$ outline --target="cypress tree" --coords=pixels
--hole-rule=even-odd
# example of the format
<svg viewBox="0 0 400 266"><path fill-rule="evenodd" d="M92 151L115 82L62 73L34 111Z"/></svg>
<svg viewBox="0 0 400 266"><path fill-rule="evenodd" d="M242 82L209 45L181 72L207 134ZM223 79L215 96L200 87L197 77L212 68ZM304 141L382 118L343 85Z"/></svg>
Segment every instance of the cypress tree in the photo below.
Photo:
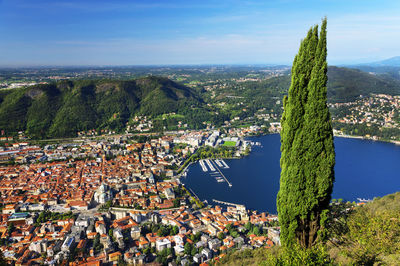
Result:
<svg viewBox="0 0 400 266"><path fill-rule="evenodd" d="M310 247L314 244L325 223L333 186L335 157L332 128L330 114L326 104L327 78L326 17L322 23L320 34L318 37L318 25L309 30L306 38L302 40L298 53L295 57L292 68L291 84L288 94L283 100L284 110L281 122L282 129L281 134L281 171L280 188L277 198L277 206L279 219L281 227L281 240L284 245L289 246L297 242L304 247Z"/></svg>

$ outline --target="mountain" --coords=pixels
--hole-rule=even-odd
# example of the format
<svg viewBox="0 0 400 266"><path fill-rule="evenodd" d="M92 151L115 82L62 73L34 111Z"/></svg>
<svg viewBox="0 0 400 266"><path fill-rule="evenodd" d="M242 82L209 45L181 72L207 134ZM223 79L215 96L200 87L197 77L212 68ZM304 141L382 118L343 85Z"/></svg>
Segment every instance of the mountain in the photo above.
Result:
<svg viewBox="0 0 400 266"><path fill-rule="evenodd" d="M327 94L329 102L344 102L353 101L361 95L368 95L372 93L381 93L393 95L400 95L400 81L386 75L376 75L358 70L344 67L328 66L328 75ZM236 96L251 97L255 103L261 101L265 104L272 96L281 97L280 93L286 94L290 84L291 75L285 75L272 78L259 82L253 82L241 90L236 92Z"/></svg>
<svg viewBox="0 0 400 266"><path fill-rule="evenodd" d="M38 138L75 136L78 131L93 129L106 128L117 130L123 129L130 118L136 114L151 115L158 115L164 113L177 112L193 105L202 105L202 101L193 90L165 78L151 76L129 81L120 81L110 80L92 81L87 80L77 81L62 81L55 83L37 85L25 88L4 91L0 91L0 128L8 133L23 131L27 131L29 135Z"/></svg>
<svg viewBox="0 0 400 266"><path fill-rule="evenodd" d="M236 110L217 108L218 101L236 101L232 98L225 98L229 95L239 96L249 107L246 111L248 116L252 116L258 109L264 108L268 110L273 109L279 114L281 107L276 104L277 99L282 99L290 85L290 75L283 75L262 81L243 82L239 91L234 84L223 89L214 99L207 96L206 90L200 96L193 89L172 81L166 78L153 76L126 81L118 80L94 80L62 81L54 83L37 85L25 88L6 90L0 90L0 130L4 130L7 135L15 134L19 131L25 131L33 138L46 138L76 136L77 132L92 129L109 129L117 131L121 131L126 127L126 123L136 115L150 115L158 118L154 120L154 127L158 130L168 129L174 130L179 121L191 128L199 129L205 126L204 122L209 122L218 126L242 113L245 118L245 113L240 105L228 105ZM346 102L355 100L360 95L367 95L371 93L382 93L396 95L400 95L400 81L386 75L375 75L355 69L331 66L328 70L328 102ZM167 119L158 115L175 112L181 116L171 116ZM207 100L206 104L202 97Z"/></svg>
<svg viewBox="0 0 400 266"><path fill-rule="evenodd" d="M352 69L348 68L331 66L328 70L328 100L331 102L345 102L354 100L361 95L368 95L371 93L383 93L393 95L400 95L400 81L385 75L376 75L364 72L357 69Z"/></svg>
<svg viewBox="0 0 400 266"><path fill-rule="evenodd" d="M396 56L388 59L383 60L370 63L367 63L361 65L378 66L385 66L400 67L400 56Z"/></svg>
<svg viewBox="0 0 400 266"><path fill-rule="evenodd" d="M396 56L398 57L393 57L385 60L368 63L361 64L355 65L350 65L346 66L346 67L354 69L358 69L367 72L379 75L384 76L398 80L400 80L400 56Z"/></svg>

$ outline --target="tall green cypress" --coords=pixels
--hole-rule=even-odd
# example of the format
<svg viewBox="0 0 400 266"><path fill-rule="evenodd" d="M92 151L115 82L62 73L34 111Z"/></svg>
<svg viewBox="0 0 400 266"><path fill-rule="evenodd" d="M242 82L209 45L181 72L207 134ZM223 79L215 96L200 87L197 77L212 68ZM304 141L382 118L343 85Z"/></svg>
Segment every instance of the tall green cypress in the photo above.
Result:
<svg viewBox="0 0 400 266"><path fill-rule="evenodd" d="M277 199L278 214L281 227L281 240L284 245L289 246L297 242L304 247L311 247L315 242L320 231L324 226L334 181L334 173L335 155L330 114L326 104L327 78L326 17L322 23L320 35L318 37L318 26L311 28L306 37L301 43L299 51L294 60L292 68L291 84L288 94L284 99L284 111L281 123L282 127L281 136L281 171L280 188Z"/></svg>

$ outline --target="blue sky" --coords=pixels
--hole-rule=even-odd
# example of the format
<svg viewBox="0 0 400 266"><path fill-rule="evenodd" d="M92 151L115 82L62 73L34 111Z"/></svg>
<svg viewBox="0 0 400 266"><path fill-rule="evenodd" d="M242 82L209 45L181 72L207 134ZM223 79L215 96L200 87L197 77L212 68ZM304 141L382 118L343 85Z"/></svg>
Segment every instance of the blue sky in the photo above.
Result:
<svg viewBox="0 0 400 266"><path fill-rule="evenodd" d="M131 1L115 0L0 0L0 65L7 66L38 65L138 65L161 64L291 64L301 39L312 25L319 23L325 15L328 19L328 63L333 64L360 63L378 60L400 55L400 1L378 0L269 0L259 1L211 0L192 1L188 0Z"/></svg>

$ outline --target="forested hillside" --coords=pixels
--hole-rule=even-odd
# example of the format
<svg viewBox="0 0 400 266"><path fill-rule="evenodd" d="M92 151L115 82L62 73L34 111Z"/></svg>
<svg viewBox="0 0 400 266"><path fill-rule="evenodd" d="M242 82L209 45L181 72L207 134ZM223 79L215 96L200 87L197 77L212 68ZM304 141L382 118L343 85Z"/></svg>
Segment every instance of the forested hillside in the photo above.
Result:
<svg viewBox="0 0 400 266"><path fill-rule="evenodd" d="M136 115L146 115L152 117L155 131L176 129L178 122L186 124L188 128L198 129L203 128L208 124L218 126L236 117L243 119L247 117L254 117L257 111L264 108L265 112L273 112L279 118L282 111L281 106L282 100L290 85L290 75L283 75L257 81L237 82L233 80L220 81L223 85L207 91L202 87L195 86L197 90L162 77L151 76L132 80L66 80L53 83L37 85L26 88L0 90L0 130L4 130L7 135L12 135L24 130L31 138L46 138L76 136L76 132L94 129L108 129L121 133L126 127L127 122ZM357 70L345 68L329 67L328 74L328 102L345 102L352 101L361 95L367 95L371 93L383 93L400 95L400 82L390 77L371 74ZM236 73L227 72L225 78L240 76L240 72ZM167 119L161 115L174 112L180 116L168 116Z"/></svg>
<svg viewBox="0 0 400 266"><path fill-rule="evenodd" d="M112 81L108 80L96 81L63 81L50 84L38 85L26 88L2 91L0 95L0 128L8 133L26 130L29 135L37 138L54 137L75 136L78 131L91 129L106 128L118 131L125 127L126 122L135 114L152 115L174 112L185 112L187 108L196 106L201 107L203 103L193 90L165 78L151 77L129 81Z"/></svg>
<svg viewBox="0 0 400 266"><path fill-rule="evenodd" d="M359 95L368 95L371 93L381 93L395 95L400 95L400 82L388 76L373 75L359 70L332 66L328 71L328 100L331 102L343 102L354 101Z"/></svg>
<svg viewBox="0 0 400 266"><path fill-rule="evenodd" d="M382 93L394 95L400 95L400 82L390 77L370 74L359 70L332 66L328 68L328 86L327 93L329 102L346 102L353 101L361 95L368 95L372 93ZM258 109L264 107L271 108L277 99L282 100L283 95L287 94L288 89L290 85L290 75L287 74L260 81L251 81L234 84L231 84L226 88L219 89L214 93L215 97L210 101L218 102L222 101L235 102L234 97L244 97L235 101L242 101L244 100L250 104L249 108Z"/></svg>

